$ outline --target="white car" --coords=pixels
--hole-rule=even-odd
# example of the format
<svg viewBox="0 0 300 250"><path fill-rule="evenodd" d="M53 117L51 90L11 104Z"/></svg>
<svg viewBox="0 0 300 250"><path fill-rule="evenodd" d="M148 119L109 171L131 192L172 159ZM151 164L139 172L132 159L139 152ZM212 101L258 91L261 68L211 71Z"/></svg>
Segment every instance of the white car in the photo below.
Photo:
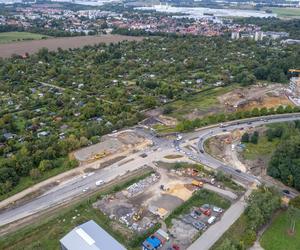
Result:
<svg viewBox="0 0 300 250"><path fill-rule="evenodd" d="M213 207L213 211L218 213L222 213L223 211L223 209L218 207Z"/></svg>
<svg viewBox="0 0 300 250"><path fill-rule="evenodd" d="M208 220L207 223L211 225L212 224L215 222L216 218L215 216L211 216Z"/></svg>
<svg viewBox="0 0 300 250"><path fill-rule="evenodd" d="M85 189L84 187L83 192L87 192L89 189L89 187L86 188Z"/></svg>
<svg viewBox="0 0 300 250"><path fill-rule="evenodd" d="M104 184L104 180L98 180L95 184L97 185L95 186L99 186L103 184Z"/></svg>

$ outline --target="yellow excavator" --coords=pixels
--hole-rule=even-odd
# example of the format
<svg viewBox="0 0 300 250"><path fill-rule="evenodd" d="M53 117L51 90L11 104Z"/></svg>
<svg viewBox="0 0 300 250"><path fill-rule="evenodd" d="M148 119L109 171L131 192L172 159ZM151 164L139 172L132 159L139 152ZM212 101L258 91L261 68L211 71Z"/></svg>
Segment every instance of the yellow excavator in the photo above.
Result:
<svg viewBox="0 0 300 250"><path fill-rule="evenodd" d="M96 160L100 159L106 156L107 155L106 151L104 151L100 153L94 155L93 159Z"/></svg>
<svg viewBox="0 0 300 250"><path fill-rule="evenodd" d="M145 208L141 207L138 212L134 213L133 218L133 219L135 222L140 220L143 212L145 210L143 209Z"/></svg>

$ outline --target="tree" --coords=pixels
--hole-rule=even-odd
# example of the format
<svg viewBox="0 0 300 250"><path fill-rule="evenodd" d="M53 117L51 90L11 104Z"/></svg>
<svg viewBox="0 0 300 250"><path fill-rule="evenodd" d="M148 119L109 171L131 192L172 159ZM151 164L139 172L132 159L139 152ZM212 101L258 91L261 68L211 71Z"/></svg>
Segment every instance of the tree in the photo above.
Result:
<svg viewBox="0 0 300 250"><path fill-rule="evenodd" d="M295 228L296 222L300 217L300 209L293 206L289 206L287 213L288 213L288 217L290 221L290 225L289 230L293 235L295 232Z"/></svg>
<svg viewBox="0 0 300 250"><path fill-rule="evenodd" d="M41 176L40 170L37 168L32 169L30 170L30 174L31 178L35 180L35 179L39 179Z"/></svg>
<svg viewBox="0 0 300 250"><path fill-rule="evenodd" d="M45 172L53 167L52 162L48 160L42 160L39 165L38 168L38 169L41 173Z"/></svg>
<svg viewBox="0 0 300 250"><path fill-rule="evenodd" d="M217 250L238 250L238 249L229 239L225 239L220 246L215 249Z"/></svg>
<svg viewBox="0 0 300 250"><path fill-rule="evenodd" d="M241 140L241 142L246 143L250 142L249 141L249 137L250 137L248 133L247 132L243 134Z"/></svg>
<svg viewBox="0 0 300 250"><path fill-rule="evenodd" d="M258 204L253 204L251 207L250 205L247 211L247 215L249 219L249 225L251 229L256 230L259 226L263 224L264 220L263 216L260 209L257 205Z"/></svg>
<svg viewBox="0 0 300 250"><path fill-rule="evenodd" d="M251 137L250 142L254 144L257 144L258 142L259 134L256 130Z"/></svg>

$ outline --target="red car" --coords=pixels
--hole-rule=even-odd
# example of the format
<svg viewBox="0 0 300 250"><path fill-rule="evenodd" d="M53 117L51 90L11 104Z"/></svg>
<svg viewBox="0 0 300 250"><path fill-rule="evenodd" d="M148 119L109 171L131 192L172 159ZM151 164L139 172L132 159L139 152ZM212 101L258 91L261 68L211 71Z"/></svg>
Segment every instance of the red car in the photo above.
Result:
<svg viewBox="0 0 300 250"><path fill-rule="evenodd" d="M180 250L180 247L179 246L174 244L172 247L172 249L176 250Z"/></svg>

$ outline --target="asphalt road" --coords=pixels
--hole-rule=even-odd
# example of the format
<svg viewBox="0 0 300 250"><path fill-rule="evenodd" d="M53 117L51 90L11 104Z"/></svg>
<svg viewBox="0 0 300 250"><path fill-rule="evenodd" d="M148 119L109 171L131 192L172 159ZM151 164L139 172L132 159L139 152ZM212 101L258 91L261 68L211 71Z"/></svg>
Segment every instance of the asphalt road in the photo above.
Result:
<svg viewBox="0 0 300 250"><path fill-rule="evenodd" d="M119 176L125 175L129 171L133 171L162 158L167 154L172 154L171 150L166 149L162 152L154 151L145 151L148 156L144 158L140 156L142 152L131 155L121 161L104 168L91 173L90 175L81 175L76 177L53 188L47 192L29 202L14 208L3 211L0 214L0 226L2 226L42 211L48 208L57 206L62 203L66 202L83 193L87 193L98 188L95 184L97 180L102 180L105 182L111 181ZM124 164L119 164L131 159L132 160Z"/></svg>
<svg viewBox="0 0 300 250"><path fill-rule="evenodd" d="M252 127L257 127L263 125L274 123L292 121L296 120L300 120L300 114L296 114L288 115L278 115L270 116L267 118L253 118L237 122L231 122L222 124L224 127L217 126L212 128L206 129L200 131L187 134L183 136L182 142L176 142L177 146L175 146L178 151L178 149L190 157L190 158L195 160L214 169L222 171L230 175L234 178L242 182L247 182L251 183L253 182L270 184L260 178L255 176L250 173L241 172L235 169L234 166L229 166L205 152L204 144L206 140L212 137L223 133L230 132L237 129L246 129ZM197 153L187 149L185 146L190 144L190 140L195 140L197 137Z"/></svg>
<svg viewBox="0 0 300 250"><path fill-rule="evenodd" d="M124 164L115 163L108 167L96 171L91 175L86 177L78 176L71 180L63 183L57 186L40 196L35 198L31 201L14 208L8 209L0 213L0 226L2 226L26 217L35 214L48 208L57 206L62 203L67 202L78 195L82 195L83 190L90 189L85 192L97 188L94 182L101 180L108 182L120 176L124 175L129 171L133 171L142 167L146 164L162 159L165 155L174 154L174 150L180 151L193 160L206 165L214 169L218 169L230 174L238 180L251 182L256 181L261 182L260 179L248 173L237 173L231 166L227 166L218 160L212 157L204 151L204 141L211 137L224 132L224 129L231 131L235 129L239 129L243 127L258 126L269 123L290 121L300 119L300 114L294 114L286 117L278 116L269 117L267 121L256 119L249 119L238 124L235 122L230 123L226 128L214 127L196 132L184 134L182 140L173 142L167 139L156 137L153 131L148 131L143 128L135 128L137 132L153 140L153 146L144 151L130 155L121 162L132 159L134 159ZM197 150L189 150L182 147L186 144L189 144L192 139L198 138ZM139 155L145 152L148 156L144 158ZM250 122L253 124L246 124Z"/></svg>

